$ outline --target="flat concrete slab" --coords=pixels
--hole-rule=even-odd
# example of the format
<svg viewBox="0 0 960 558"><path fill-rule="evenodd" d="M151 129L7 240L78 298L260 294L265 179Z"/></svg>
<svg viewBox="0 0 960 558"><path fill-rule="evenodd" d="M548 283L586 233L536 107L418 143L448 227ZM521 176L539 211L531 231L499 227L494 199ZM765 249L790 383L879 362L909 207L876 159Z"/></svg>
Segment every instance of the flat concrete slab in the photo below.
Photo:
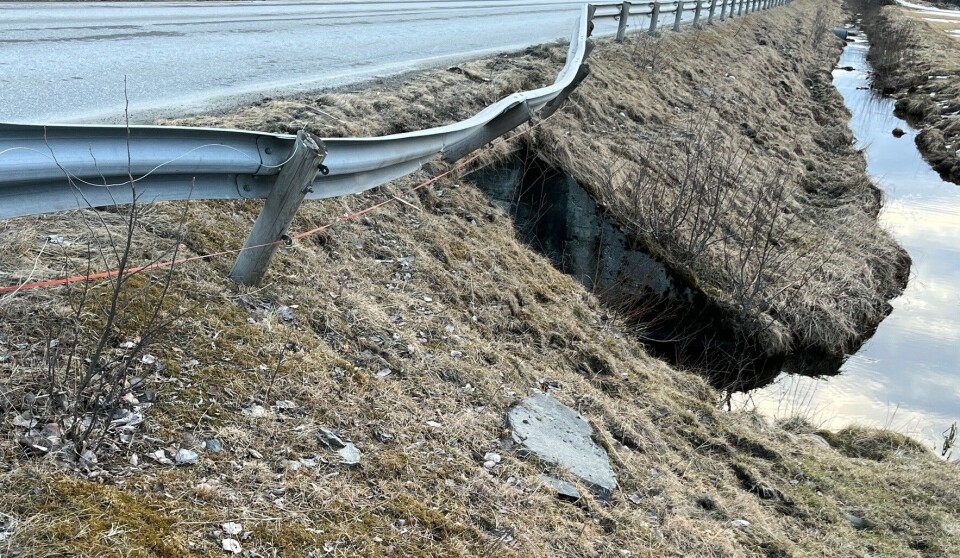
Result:
<svg viewBox="0 0 960 558"><path fill-rule="evenodd" d="M540 393L523 400L508 412L508 422L512 430L514 440L537 458L548 464L562 467L579 478L601 497L609 497L617 485L616 476L610 464L608 454L592 440L593 427L576 412L549 395Z"/></svg>

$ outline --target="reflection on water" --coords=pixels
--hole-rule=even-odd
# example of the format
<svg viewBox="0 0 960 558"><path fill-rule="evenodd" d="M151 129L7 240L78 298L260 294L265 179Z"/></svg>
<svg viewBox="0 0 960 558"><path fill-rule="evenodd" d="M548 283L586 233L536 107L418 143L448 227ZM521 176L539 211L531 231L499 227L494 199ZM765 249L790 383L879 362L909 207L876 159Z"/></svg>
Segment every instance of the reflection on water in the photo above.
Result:
<svg viewBox="0 0 960 558"><path fill-rule="evenodd" d="M914 262L907 291L892 303L894 309L863 348L846 361L839 376L822 379L785 375L771 386L740 397L740 403L777 418L801 414L829 428L839 428L851 423L887 427L916 436L932 444L942 441L941 433L953 422L960 420L960 186L944 182L919 155L913 140L917 131L893 115L894 103L865 89L869 84L866 58L867 44L859 40L845 49L838 67L855 67L857 71L834 71L834 82L853 115L850 125L867 157L869 174L885 191L886 203L880 220L909 252ZM890 132L897 126L908 133L898 140Z"/></svg>

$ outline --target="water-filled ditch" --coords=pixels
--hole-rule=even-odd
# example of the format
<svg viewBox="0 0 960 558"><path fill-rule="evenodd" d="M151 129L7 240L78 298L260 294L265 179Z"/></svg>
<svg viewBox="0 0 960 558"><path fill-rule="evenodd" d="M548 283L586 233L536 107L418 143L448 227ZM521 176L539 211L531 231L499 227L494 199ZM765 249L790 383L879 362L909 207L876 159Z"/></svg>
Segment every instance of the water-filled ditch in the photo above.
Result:
<svg viewBox="0 0 960 558"><path fill-rule="evenodd" d="M893 302L894 312L881 324L873 337L845 362L819 354L767 355L762 347L743 345L729 311L717 306L692 283L631 240L576 181L528 151L521 150L499 165L477 171L469 178L514 218L519 235L525 242L549 257L556 267L573 276L622 313L636 315L643 328L637 331L654 352L673 362L705 370L717 387L729 386L734 376L744 391L733 398L736 406L753 407L774 418L801 415L818 424L837 429L850 423L890 427L917 436L933 444L943 439L939 434L960 416L960 187L945 182L923 161L912 140L917 131L893 114L894 102L869 90L868 45L862 35L846 48L837 67L855 69L834 71L834 83L854 117L849 123L868 159L868 172L887 194L881 220L911 254L914 264L907 290ZM907 133L898 139L891 131L898 127ZM716 357L729 354L729 363Z"/></svg>
<svg viewBox="0 0 960 558"><path fill-rule="evenodd" d="M891 231L912 257L913 265L908 286L902 296L890 302L895 309L880 325L871 339L844 363L838 376L821 379L786 374L772 385L741 398L743 405L754 405L765 414L775 416L802 414L833 428L852 423L887 427L916 436L933 445L942 442L942 433L960 417L960 186L945 182L924 162L913 141L918 131L894 114L894 100L880 96L870 88L870 67L867 61L868 41L860 34L844 50L837 68L854 67L854 71L835 70L833 81L853 116L849 124L867 158L869 175L884 190L886 202L880 216L881 224ZM892 132L896 127L907 133L898 139Z"/></svg>

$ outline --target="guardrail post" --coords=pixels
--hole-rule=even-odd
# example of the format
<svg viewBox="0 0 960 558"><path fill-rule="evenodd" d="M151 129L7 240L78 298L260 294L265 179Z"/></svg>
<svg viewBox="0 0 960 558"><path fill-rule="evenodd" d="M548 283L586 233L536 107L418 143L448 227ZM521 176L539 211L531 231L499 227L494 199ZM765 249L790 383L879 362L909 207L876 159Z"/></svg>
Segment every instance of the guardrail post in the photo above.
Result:
<svg viewBox="0 0 960 558"><path fill-rule="evenodd" d="M727 0L721 0L721 5L720 20L721 22L726 20L727 4Z"/></svg>
<svg viewBox="0 0 960 558"><path fill-rule="evenodd" d="M694 28L700 28L700 19L702 8L702 0L696 0L694 18L693 24Z"/></svg>
<svg viewBox="0 0 960 558"><path fill-rule="evenodd" d="M684 4L683 0L678 0L676 8L676 12L675 19L673 27L673 31L678 32L680 31L680 27L683 10L683 4Z"/></svg>
<svg viewBox="0 0 960 558"><path fill-rule="evenodd" d="M744 0L740 0L737 2L738 6L737 11L737 16L740 17L743 15L744 11Z"/></svg>
<svg viewBox="0 0 960 558"><path fill-rule="evenodd" d="M597 9L595 5L589 4L587 8L587 37L592 36L593 31L595 26L594 21L595 14Z"/></svg>
<svg viewBox="0 0 960 558"><path fill-rule="evenodd" d="M707 24L712 26L713 22L716 5L717 0L710 0L710 8L708 14Z"/></svg>
<svg viewBox="0 0 960 558"><path fill-rule="evenodd" d="M654 1L652 5L652 9L650 22L648 34L654 36L657 34L657 29L658 21L660 10L660 5L658 1Z"/></svg>
<svg viewBox="0 0 960 558"><path fill-rule="evenodd" d="M259 284L266 272L278 246L277 242L283 240L286 232L297 210L302 203L320 169L327 150L320 139L302 129L297 135L294 151L289 161L284 164L268 197L229 275L234 282L253 286Z"/></svg>
<svg viewBox="0 0 960 558"><path fill-rule="evenodd" d="M630 4L629 2L624 2L621 4L616 41L621 44L624 41L626 33L628 20L629 20Z"/></svg>

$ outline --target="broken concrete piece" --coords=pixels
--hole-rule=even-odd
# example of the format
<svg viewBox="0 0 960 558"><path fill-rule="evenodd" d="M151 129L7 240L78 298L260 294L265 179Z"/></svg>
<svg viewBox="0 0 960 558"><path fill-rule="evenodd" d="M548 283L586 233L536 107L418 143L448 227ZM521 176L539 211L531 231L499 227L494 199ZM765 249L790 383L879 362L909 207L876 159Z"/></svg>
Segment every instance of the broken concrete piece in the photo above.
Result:
<svg viewBox="0 0 960 558"><path fill-rule="evenodd" d="M593 427L574 411L549 395L539 393L522 401L508 412L508 422L512 430L514 440L522 445L537 458L549 464L562 467L581 479L601 497L609 497L617 486L615 473L612 469L606 452L592 440Z"/></svg>
<svg viewBox="0 0 960 558"><path fill-rule="evenodd" d="M539 479L545 484L556 490L558 497L573 500L580 500L581 496L576 486L571 483L543 474L539 475Z"/></svg>
<svg viewBox="0 0 960 558"><path fill-rule="evenodd" d="M325 428L320 428L318 435L319 441L338 454L341 458L343 464L348 465L355 465L359 464L361 455L359 449L352 443L341 438L337 433Z"/></svg>

